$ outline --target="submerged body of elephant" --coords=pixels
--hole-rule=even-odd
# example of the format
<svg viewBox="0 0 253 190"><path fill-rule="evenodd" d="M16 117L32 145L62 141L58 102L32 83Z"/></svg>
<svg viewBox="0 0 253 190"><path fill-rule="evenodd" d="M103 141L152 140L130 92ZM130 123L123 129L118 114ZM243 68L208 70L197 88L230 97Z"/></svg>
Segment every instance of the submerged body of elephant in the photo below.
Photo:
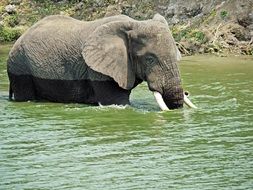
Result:
<svg viewBox="0 0 253 190"><path fill-rule="evenodd" d="M10 99L14 93L15 101L41 100L45 100L57 102L71 102L108 105L111 104L129 104L129 96L133 88L143 81L147 81L150 90L155 92L162 97L164 106L172 109L182 107L184 96L177 64L177 59L179 55L173 38L169 30L166 20L160 15L155 15L153 19L144 21L137 21L124 15L120 15L89 22L80 21L66 16L49 16L38 22L19 38L10 52L7 64L7 70L10 82Z"/></svg>

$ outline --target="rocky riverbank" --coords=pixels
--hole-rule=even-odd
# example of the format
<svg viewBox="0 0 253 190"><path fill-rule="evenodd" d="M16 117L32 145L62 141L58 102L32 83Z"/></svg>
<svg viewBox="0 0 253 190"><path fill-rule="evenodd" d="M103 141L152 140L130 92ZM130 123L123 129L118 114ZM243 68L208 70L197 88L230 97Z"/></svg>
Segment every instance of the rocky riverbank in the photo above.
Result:
<svg viewBox="0 0 253 190"><path fill-rule="evenodd" d="M156 0L158 1L145 0L55 0L1 0L0 5L0 42L14 41L29 27L35 22L48 15L57 14L68 15L77 19L92 20L106 16L118 14L125 14L137 19L145 19L152 18L153 15L158 12L166 18L169 24L180 51L184 54L188 55L196 53L213 53L221 55L225 55L230 53L239 54L253 55L253 0L226 0L222 1L214 0Z"/></svg>

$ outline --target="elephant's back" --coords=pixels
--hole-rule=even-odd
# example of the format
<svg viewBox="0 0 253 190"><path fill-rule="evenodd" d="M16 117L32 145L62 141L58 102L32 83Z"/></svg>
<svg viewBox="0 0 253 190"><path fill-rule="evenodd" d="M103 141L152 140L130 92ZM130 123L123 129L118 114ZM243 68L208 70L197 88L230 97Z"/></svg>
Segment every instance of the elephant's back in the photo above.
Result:
<svg viewBox="0 0 253 190"><path fill-rule="evenodd" d="M39 78L62 79L67 79L71 80L80 78L84 73L81 72L85 70L81 54L81 50L82 42L78 38L77 32L82 22L70 17L57 15L47 17L38 22L29 29L18 39L10 53L8 64L9 71L15 74L30 74Z"/></svg>
<svg viewBox="0 0 253 190"><path fill-rule="evenodd" d="M41 35L45 38L44 34L49 35L53 35L55 36L57 34L63 35L68 32L75 31L83 24L83 22L70 17L59 15L51 15L53 16L48 16L44 18L36 23L30 28L28 30L25 34L24 32L24 40L27 38L33 38Z"/></svg>

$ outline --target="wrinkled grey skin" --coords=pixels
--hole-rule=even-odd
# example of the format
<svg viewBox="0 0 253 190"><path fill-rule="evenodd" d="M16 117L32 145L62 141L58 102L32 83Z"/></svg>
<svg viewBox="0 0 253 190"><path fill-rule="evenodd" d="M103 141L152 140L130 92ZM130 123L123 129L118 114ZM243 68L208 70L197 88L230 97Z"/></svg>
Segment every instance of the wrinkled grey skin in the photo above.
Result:
<svg viewBox="0 0 253 190"><path fill-rule="evenodd" d="M60 102L78 102L95 104L99 103L106 104L129 104L129 95L134 87L143 81L147 81L149 89L161 93L168 107L172 109L183 107L183 90L181 86L180 77L177 62L177 49L173 38L169 30L167 22L162 16L157 14L152 20L138 21L123 15L113 16L90 22L79 21L69 17L63 16L50 16L45 18L37 23L18 39L11 51L9 56L7 69L10 82L10 97L14 94L15 101L40 100L46 100Z"/></svg>

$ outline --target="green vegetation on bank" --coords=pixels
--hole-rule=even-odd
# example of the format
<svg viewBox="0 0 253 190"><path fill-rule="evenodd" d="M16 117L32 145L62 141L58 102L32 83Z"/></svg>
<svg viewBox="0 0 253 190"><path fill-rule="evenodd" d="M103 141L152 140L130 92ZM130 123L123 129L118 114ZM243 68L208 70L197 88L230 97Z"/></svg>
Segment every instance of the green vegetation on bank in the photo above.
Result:
<svg viewBox="0 0 253 190"><path fill-rule="evenodd" d="M1 27L0 30L0 41L10 42L15 40L19 38L23 32L21 29L16 28L12 28L4 26L5 27Z"/></svg>

